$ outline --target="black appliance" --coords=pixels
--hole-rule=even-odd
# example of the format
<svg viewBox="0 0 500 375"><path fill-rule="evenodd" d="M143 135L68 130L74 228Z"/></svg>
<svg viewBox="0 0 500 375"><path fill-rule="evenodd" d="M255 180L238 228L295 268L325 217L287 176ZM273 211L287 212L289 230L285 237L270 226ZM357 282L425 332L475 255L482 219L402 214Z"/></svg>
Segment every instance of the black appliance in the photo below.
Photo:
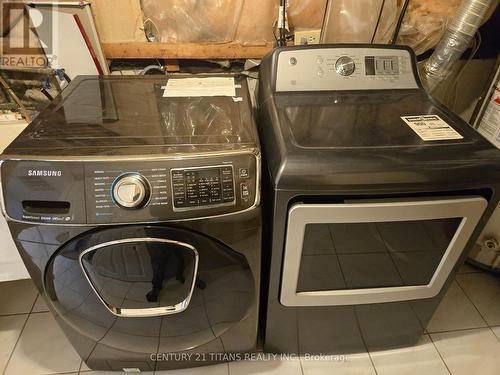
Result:
<svg viewBox="0 0 500 375"><path fill-rule="evenodd" d="M255 351L259 300L261 235L260 188L260 153L256 127L252 117L246 79L235 76L219 76L233 88L235 96L184 96L181 80L193 77L89 77L76 78L28 127L3 153L1 168L3 207L13 238L33 280L70 341L91 369L134 371L189 367L225 361L225 353ZM178 95L163 95L170 85L181 88ZM212 82L205 91L210 95Z"/></svg>
<svg viewBox="0 0 500 375"><path fill-rule="evenodd" d="M418 340L451 281L499 200L500 184L500 152L457 116L432 99L423 89L418 77L415 57L411 49L401 46L373 45L323 45L277 48L263 59L259 84L259 131L265 163L263 197L271 223L265 237L264 247L270 247L270 262L266 265L269 282L266 312L264 347L266 351L296 353L355 353L411 345Z"/></svg>

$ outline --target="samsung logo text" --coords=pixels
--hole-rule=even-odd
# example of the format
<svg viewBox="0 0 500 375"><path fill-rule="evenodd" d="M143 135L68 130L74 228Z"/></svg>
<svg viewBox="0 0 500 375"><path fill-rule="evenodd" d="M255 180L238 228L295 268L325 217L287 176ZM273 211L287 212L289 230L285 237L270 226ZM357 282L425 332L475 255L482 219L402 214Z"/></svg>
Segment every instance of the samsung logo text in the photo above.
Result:
<svg viewBox="0 0 500 375"><path fill-rule="evenodd" d="M28 176L39 177L58 177L62 176L62 171L58 170L28 170Z"/></svg>

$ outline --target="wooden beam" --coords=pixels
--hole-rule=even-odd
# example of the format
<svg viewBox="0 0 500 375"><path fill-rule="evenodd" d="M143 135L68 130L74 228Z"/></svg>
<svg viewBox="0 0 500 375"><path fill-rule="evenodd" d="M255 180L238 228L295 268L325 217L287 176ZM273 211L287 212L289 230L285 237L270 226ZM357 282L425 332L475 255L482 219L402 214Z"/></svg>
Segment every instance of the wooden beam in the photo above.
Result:
<svg viewBox="0 0 500 375"><path fill-rule="evenodd" d="M261 58L272 49L273 43L268 43L263 45L253 46L246 46L236 42L217 44L179 43L174 44L168 43L140 42L120 42L116 43L102 43L105 56L109 59L155 58L178 59L234 59Z"/></svg>

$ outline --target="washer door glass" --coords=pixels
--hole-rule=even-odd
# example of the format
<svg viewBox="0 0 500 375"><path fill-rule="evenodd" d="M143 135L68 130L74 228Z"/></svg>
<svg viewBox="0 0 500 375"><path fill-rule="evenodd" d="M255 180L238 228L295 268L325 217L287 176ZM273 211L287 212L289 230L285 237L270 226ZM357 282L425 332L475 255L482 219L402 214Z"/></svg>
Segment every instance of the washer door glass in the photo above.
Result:
<svg viewBox="0 0 500 375"><path fill-rule="evenodd" d="M178 313L186 309L189 304L196 280L198 264L198 252L194 246L183 242L161 238L128 238L103 243L92 247L84 251L80 256L81 265L93 288L107 308L114 314L124 316L146 316Z"/></svg>

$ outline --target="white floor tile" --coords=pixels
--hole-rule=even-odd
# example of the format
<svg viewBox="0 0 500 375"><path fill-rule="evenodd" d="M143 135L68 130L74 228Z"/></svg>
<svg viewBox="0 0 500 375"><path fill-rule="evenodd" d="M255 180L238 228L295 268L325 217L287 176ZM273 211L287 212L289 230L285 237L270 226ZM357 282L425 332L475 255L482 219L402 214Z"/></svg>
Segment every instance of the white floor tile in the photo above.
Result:
<svg viewBox="0 0 500 375"><path fill-rule="evenodd" d="M44 299L41 295L38 295L34 306L32 312L48 312L49 310Z"/></svg>
<svg viewBox="0 0 500 375"><path fill-rule="evenodd" d="M80 372L85 371L92 371L86 364L86 363L82 361L80 368Z"/></svg>
<svg viewBox="0 0 500 375"><path fill-rule="evenodd" d="M61 372L67 372L78 371L81 360L80 358L66 338L50 313L39 313L30 315L21 336L9 362L6 370L5 375L14 374L47 374Z"/></svg>
<svg viewBox="0 0 500 375"><path fill-rule="evenodd" d="M255 374L264 375L278 375L282 374L293 375L302 375L301 365L299 359L295 360L279 360L257 361L242 361L229 363L229 371L230 375L251 375Z"/></svg>
<svg viewBox="0 0 500 375"><path fill-rule="evenodd" d="M6 366L9 358L14 347L20 335L25 322L29 315L15 315L13 316L6 316L0 317L0 373L4 373L3 372Z"/></svg>
<svg viewBox="0 0 500 375"><path fill-rule="evenodd" d="M155 372L155 375L229 375L228 363L224 363L222 364L215 365L209 366L205 366L194 368L178 370L158 371Z"/></svg>
<svg viewBox="0 0 500 375"><path fill-rule="evenodd" d="M495 334L499 341L500 341L500 326L495 326L497 327L491 327L492 330L494 334Z"/></svg>
<svg viewBox="0 0 500 375"><path fill-rule="evenodd" d="M377 374L367 353L361 354L346 354L346 361L331 361L323 360L315 361L302 359L302 366L304 375L323 375L327 374L344 375L372 375Z"/></svg>
<svg viewBox="0 0 500 375"><path fill-rule="evenodd" d="M378 375L398 375L402 374L409 375L418 375L422 374L431 375L448 375L449 373L439 354L433 344L428 335L424 335L416 346L406 348L374 352L369 353L374 363Z"/></svg>
<svg viewBox="0 0 500 375"><path fill-rule="evenodd" d="M134 374L134 372L130 372L112 371L98 371L86 370L82 370L77 374L86 375L127 375ZM161 372L157 372L155 373L151 371L150 371L141 372L136 372L136 373L141 375L145 375L164 374ZM64 375L68 375L65 372ZM57 375L61 375L63 374L59 374ZM167 374L170 375L170 373Z"/></svg>
<svg viewBox="0 0 500 375"><path fill-rule="evenodd" d="M178 370L168 370L152 372L148 371L141 371L140 374L143 375L200 375L229 375L228 364L226 363L221 364L210 366L203 366L195 368L182 369ZM88 368L84 363L80 370L80 374L89 375L113 375L130 374L130 372L110 371L93 371Z"/></svg>
<svg viewBox="0 0 500 375"><path fill-rule="evenodd" d="M500 325L500 278L491 274L485 273L475 273L469 274L457 275L456 279L467 295L472 301L486 321L490 326Z"/></svg>
<svg viewBox="0 0 500 375"><path fill-rule="evenodd" d="M483 271L482 270L467 263L464 263L460 268L458 272L458 274L479 273Z"/></svg>
<svg viewBox="0 0 500 375"><path fill-rule="evenodd" d="M474 306L457 283L454 280L433 316L427 327L427 332L441 332L455 330L484 327L488 325L485 322Z"/></svg>
<svg viewBox="0 0 500 375"><path fill-rule="evenodd" d="M19 314L29 313L34 303L38 293L31 279L19 280L0 283L0 315Z"/></svg>
<svg viewBox="0 0 500 375"><path fill-rule="evenodd" d="M500 343L489 328L477 329L431 334L431 337L449 369L453 375L498 375L500 367Z"/></svg>

